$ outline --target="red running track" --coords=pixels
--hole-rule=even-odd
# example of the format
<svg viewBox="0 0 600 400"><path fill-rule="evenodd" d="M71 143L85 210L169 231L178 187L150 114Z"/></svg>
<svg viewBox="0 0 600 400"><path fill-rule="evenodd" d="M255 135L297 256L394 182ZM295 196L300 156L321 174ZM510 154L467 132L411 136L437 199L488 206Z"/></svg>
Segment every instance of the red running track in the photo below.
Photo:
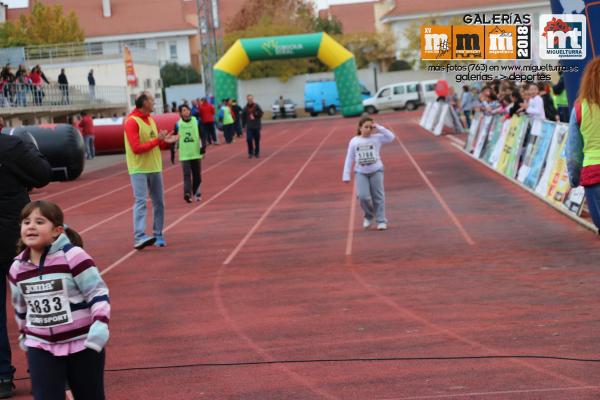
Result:
<svg viewBox="0 0 600 400"><path fill-rule="evenodd" d="M383 148L389 231L361 230L362 218L352 197L352 186L340 182L347 142L355 132L356 119L336 119L278 123L265 127L262 159L246 159L244 142L211 147L203 165L202 203L183 203L180 166L165 169L167 248L132 252L131 193L123 164L88 174L74 182L52 184L37 195L58 202L67 212L66 221L81 233L110 287L113 310L106 376L107 399L521 399L600 399L600 363L542 357L600 359L598 274L599 242L594 235L452 147L449 141L428 134L411 121L415 114L393 113L377 118L396 132L399 140ZM20 378L26 377L25 359L15 343L14 357ZM29 380L17 381L20 398L28 398Z"/></svg>

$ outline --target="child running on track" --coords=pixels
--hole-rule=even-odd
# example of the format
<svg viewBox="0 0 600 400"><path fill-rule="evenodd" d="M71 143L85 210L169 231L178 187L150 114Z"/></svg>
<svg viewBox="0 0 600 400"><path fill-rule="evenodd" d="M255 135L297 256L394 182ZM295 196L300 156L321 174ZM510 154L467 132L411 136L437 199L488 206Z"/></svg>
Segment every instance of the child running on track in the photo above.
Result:
<svg viewBox="0 0 600 400"><path fill-rule="evenodd" d="M92 259L82 248L82 239L76 232L65 225L62 210L55 204L44 201L35 201L25 206L21 213L21 237L18 247L20 252L10 269L9 278L17 324L21 333L20 346L26 350L34 400L65 400L65 383L68 382L75 399L105 400L103 378L105 359L105 346L109 337L108 325L110 313L108 289Z"/></svg>
<svg viewBox="0 0 600 400"><path fill-rule="evenodd" d="M174 130L175 134L179 134L178 149L179 147L179 159L181 163L183 171L183 180L184 200L191 204L193 195L197 201L200 201L201 195L199 188L201 183L201 160L205 154L206 146L205 141L201 139L199 131L199 123L195 117L191 116L191 109L186 105L179 106L180 119L176 124Z"/></svg>
<svg viewBox="0 0 600 400"><path fill-rule="evenodd" d="M346 183L350 182L350 174L353 161L356 180L356 190L364 215L363 228L369 229L375 217L378 230L387 230L387 220L385 216L385 204L383 164L380 157L380 151L382 144L393 142L395 138L393 133L379 124L375 124L371 117L363 117L359 122L357 135L350 141L345 162L342 180Z"/></svg>

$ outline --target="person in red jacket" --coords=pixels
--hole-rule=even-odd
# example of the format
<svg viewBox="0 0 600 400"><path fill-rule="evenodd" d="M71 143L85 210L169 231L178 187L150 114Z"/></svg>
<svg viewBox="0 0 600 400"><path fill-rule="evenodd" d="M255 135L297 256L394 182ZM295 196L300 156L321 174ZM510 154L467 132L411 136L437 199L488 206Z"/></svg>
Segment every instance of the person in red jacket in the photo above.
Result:
<svg viewBox="0 0 600 400"><path fill-rule="evenodd" d="M94 128L93 121L90 115L86 111L82 111L81 115L81 119L78 125L80 131L84 139L85 144L86 148L86 159L90 160L95 157L95 151L94 142L95 138L94 133Z"/></svg>
<svg viewBox="0 0 600 400"><path fill-rule="evenodd" d="M200 101L199 110L199 114L202 125L201 134L203 138L204 143L214 144L219 145L218 139L215 128L215 109L213 105L209 103L204 96Z"/></svg>
<svg viewBox="0 0 600 400"><path fill-rule="evenodd" d="M438 97L436 101L445 101L447 96L448 96L449 90L448 82L442 79L437 81L435 88L435 92Z"/></svg>
<svg viewBox="0 0 600 400"><path fill-rule="evenodd" d="M164 247L166 243L163 236L164 214L164 202L161 149L169 149L171 144L179 141L179 136L163 130L159 131L155 122L151 115L154 109L154 96L148 92L143 92L135 100L136 107L128 116L125 123L125 145L127 165L135 200L133 211L134 235L134 248L138 250L153 244L158 247ZM147 236L145 232L146 226L146 200L148 196L151 198L153 210L153 237Z"/></svg>

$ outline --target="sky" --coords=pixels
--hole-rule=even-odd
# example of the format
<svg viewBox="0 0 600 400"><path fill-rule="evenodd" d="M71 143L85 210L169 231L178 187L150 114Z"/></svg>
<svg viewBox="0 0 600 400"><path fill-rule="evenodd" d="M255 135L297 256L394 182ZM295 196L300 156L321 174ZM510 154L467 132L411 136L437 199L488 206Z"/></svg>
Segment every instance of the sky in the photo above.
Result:
<svg viewBox="0 0 600 400"><path fill-rule="evenodd" d="M7 5L8 5L9 8L20 7L26 7L28 3L28 0L0 0L3 3Z"/></svg>

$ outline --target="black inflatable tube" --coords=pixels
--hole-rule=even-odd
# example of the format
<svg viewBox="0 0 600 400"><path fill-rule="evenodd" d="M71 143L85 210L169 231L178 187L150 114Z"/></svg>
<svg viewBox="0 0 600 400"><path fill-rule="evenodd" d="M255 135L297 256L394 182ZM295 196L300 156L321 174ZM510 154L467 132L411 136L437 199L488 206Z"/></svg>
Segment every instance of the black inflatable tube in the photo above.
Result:
<svg viewBox="0 0 600 400"><path fill-rule="evenodd" d="M26 141L34 141L42 154L48 159L53 171L53 181L67 181L74 180L80 176L84 169L85 157L85 147L81 135L73 126L65 124L56 124L58 125L36 126L24 126L16 128L4 128L1 133L17 136Z"/></svg>

